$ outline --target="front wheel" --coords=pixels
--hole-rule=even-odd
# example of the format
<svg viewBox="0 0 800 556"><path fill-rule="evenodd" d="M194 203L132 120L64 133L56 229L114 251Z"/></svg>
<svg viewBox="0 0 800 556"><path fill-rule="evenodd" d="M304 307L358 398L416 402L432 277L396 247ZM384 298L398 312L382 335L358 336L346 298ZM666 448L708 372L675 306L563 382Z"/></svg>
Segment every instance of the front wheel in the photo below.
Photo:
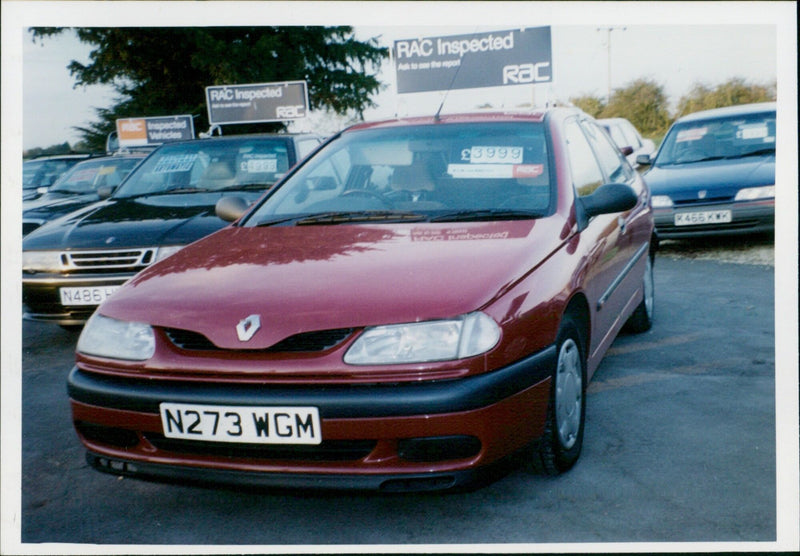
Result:
<svg viewBox="0 0 800 556"><path fill-rule="evenodd" d="M586 365L581 336L578 328L572 320L567 317L562 324L558 337L557 346L558 353L556 367L553 372L550 401L548 408L544 433L530 455L530 467L536 472L551 475L556 475L569 469L575 464L581 452L584 430L586 399Z"/></svg>

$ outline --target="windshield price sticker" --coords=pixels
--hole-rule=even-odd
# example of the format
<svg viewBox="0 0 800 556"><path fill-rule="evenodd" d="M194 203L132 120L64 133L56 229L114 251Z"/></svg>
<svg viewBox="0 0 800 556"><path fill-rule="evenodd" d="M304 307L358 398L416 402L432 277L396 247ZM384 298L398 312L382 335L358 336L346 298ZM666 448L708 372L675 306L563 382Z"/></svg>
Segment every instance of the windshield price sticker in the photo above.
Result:
<svg viewBox="0 0 800 556"><path fill-rule="evenodd" d="M676 138L676 142L682 142L693 141L701 139L708 133L708 127L701 127L699 128L695 128L687 129L679 131Z"/></svg>
<svg viewBox="0 0 800 556"><path fill-rule="evenodd" d="M461 156L462 161L468 162L472 164L518 164L522 163L524 149L520 147L496 146L474 146L468 149L463 149Z"/></svg>
<svg viewBox="0 0 800 556"><path fill-rule="evenodd" d="M241 165L242 170L247 173L274 173L278 172L277 155L246 155L243 159Z"/></svg>
<svg viewBox="0 0 800 556"><path fill-rule="evenodd" d="M744 124L740 125L736 133L737 139L749 140L756 139L763 139L766 141L769 136L767 125L764 123L759 123L755 124Z"/></svg>
<svg viewBox="0 0 800 556"><path fill-rule="evenodd" d="M676 213L674 216L674 222L675 226L703 225L708 224L713 224L728 223L732 222L732 212L729 210L719 210L715 211L708 211L686 212Z"/></svg>
<svg viewBox="0 0 800 556"><path fill-rule="evenodd" d="M471 164L449 164L446 172L454 178L464 179L517 178L532 178L540 176L544 170L543 164Z"/></svg>
<svg viewBox="0 0 800 556"><path fill-rule="evenodd" d="M269 407L204 405L169 403L160 403L160 413L164 435L168 438L217 442L251 443L264 444L293 444L312 445L321 444L322 438L318 407Z"/></svg>
<svg viewBox="0 0 800 556"><path fill-rule="evenodd" d="M197 158L198 154L194 153L193 154L173 155L168 155L159 159L152 172L157 174L162 173L185 172L191 170L192 167Z"/></svg>

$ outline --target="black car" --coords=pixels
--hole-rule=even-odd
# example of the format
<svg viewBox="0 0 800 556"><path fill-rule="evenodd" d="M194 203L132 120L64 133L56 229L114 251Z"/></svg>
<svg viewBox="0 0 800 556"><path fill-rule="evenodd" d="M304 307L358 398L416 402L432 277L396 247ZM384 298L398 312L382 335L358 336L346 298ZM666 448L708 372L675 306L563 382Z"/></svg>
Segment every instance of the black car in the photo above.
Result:
<svg viewBox="0 0 800 556"><path fill-rule="evenodd" d="M312 135L276 134L210 138L163 145L137 166L111 196L42 225L23 239L23 298L25 318L57 323L63 326L82 325L98 305L140 270L176 252L186 245L223 227L227 223L215 215L215 205L222 197L233 194L252 202L275 184L296 162L314 149L322 140Z"/></svg>
<svg viewBox="0 0 800 556"><path fill-rule="evenodd" d="M652 164L644 176L651 189L656 228L661 238L689 238L699 236L770 233L774 232L775 187L776 103L755 103L697 112L678 119L669 130L653 162L646 154L636 160L641 164Z"/></svg>
<svg viewBox="0 0 800 556"><path fill-rule="evenodd" d="M23 200L35 199L46 193L49 187L63 174L77 163L90 157L90 154L67 154L61 155L43 156L28 160L23 162L23 180L22 184Z"/></svg>
<svg viewBox="0 0 800 556"><path fill-rule="evenodd" d="M22 222L24 236L48 221L76 210L99 200L98 190L103 187L116 188L137 164L146 156L149 151L135 151L127 153L121 153L113 156L94 158L77 163L59 178L47 191L37 199L24 201Z"/></svg>

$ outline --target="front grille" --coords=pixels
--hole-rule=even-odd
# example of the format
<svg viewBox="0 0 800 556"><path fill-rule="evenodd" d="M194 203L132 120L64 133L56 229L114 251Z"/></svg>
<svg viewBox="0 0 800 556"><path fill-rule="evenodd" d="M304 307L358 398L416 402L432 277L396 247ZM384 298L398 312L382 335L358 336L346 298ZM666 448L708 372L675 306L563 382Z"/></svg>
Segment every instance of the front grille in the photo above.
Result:
<svg viewBox="0 0 800 556"><path fill-rule="evenodd" d="M353 329L347 328L345 329L335 329L311 332L298 334L285 339L265 349L247 351L260 351L266 353L306 352L317 352L329 349L341 343L353 333ZM212 351L221 350L203 335L192 331L168 328L163 330L169 340L176 346L182 349L190 351Z"/></svg>
<svg viewBox="0 0 800 556"><path fill-rule="evenodd" d="M137 271L150 264L155 260L156 248L146 248L142 249L111 250L91 251L73 251L61 253L61 261L65 268L78 272L104 271L108 270L121 271Z"/></svg>
<svg viewBox="0 0 800 556"><path fill-rule="evenodd" d="M371 453L377 444L376 440L332 440L324 441L318 445L279 445L203 442L167 438L157 433L146 433L145 438L158 449L174 453L191 454L207 456L269 460L320 461L356 461L362 459Z"/></svg>

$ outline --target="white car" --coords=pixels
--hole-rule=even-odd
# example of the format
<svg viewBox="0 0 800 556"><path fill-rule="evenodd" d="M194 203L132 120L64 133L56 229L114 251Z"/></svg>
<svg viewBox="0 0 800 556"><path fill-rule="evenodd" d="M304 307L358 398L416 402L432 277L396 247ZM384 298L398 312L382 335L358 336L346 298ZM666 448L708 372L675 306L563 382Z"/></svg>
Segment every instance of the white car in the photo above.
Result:
<svg viewBox="0 0 800 556"><path fill-rule="evenodd" d="M633 167L637 169L638 165L635 158L640 155L652 155L656 150L655 144L652 140L643 138L637 129L627 119L621 118L598 119L597 121L606 130Z"/></svg>

